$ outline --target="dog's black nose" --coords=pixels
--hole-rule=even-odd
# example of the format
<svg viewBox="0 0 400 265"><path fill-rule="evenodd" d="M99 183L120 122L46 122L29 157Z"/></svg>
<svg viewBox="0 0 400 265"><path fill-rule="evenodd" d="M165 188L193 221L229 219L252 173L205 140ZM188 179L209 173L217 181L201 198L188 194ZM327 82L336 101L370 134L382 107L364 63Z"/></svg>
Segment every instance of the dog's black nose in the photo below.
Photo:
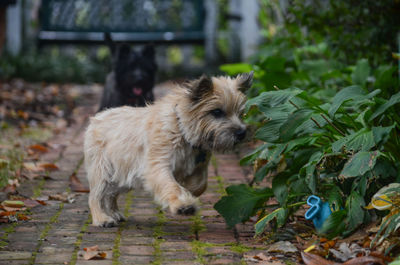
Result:
<svg viewBox="0 0 400 265"><path fill-rule="evenodd" d="M243 140L245 138L246 134L246 129L238 129L235 133L236 138L239 140Z"/></svg>

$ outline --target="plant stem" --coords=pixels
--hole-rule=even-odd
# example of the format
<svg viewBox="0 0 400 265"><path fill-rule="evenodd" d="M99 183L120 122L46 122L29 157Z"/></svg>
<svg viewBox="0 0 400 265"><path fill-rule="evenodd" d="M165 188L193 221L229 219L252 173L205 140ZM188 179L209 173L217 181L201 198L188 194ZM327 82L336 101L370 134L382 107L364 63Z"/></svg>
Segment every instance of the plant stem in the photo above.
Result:
<svg viewBox="0 0 400 265"><path fill-rule="evenodd" d="M338 132L343 136L346 136L343 132L330 121L329 120L324 114L320 114L323 119L327 122Z"/></svg>
<svg viewBox="0 0 400 265"><path fill-rule="evenodd" d="M299 202L292 204L291 204L287 206L288 208L295 207L301 205L303 205L307 203L306 201L301 201L303 202Z"/></svg>
<svg viewBox="0 0 400 265"><path fill-rule="evenodd" d="M321 125L312 117L309 118L316 124L319 129L322 129ZM298 110L301 108L299 107L295 104L295 103L290 100L289 101L290 105L291 104ZM328 137L332 142L334 141L333 138L329 137L331 136L326 135L327 139ZM276 90L280 90L279 89L275 84L274 87ZM321 114L319 115L323 115L325 114Z"/></svg>

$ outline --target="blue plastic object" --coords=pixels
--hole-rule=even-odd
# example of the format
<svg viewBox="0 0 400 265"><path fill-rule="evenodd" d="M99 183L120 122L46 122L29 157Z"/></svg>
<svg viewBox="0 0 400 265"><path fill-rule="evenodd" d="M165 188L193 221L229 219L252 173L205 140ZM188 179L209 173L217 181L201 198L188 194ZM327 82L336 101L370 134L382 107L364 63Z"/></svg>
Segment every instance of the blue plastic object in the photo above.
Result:
<svg viewBox="0 0 400 265"><path fill-rule="evenodd" d="M332 212L328 202L323 202L318 196L313 195L309 196L306 203L312 207L305 213L305 216L306 220L312 220L317 230L321 229L323 224L327 218L331 215Z"/></svg>

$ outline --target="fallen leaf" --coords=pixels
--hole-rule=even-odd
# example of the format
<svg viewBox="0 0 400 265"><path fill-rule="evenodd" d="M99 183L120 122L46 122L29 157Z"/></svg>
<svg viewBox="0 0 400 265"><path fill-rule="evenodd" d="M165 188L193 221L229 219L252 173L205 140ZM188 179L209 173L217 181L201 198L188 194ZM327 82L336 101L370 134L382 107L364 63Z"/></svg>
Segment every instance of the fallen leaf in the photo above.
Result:
<svg viewBox="0 0 400 265"><path fill-rule="evenodd" d="M267 250L269 252L288 253L295 253L299 251L297 249L291 242L287 241L278 241L270 246Z"/></svg>
<svg viewBox="0 0 400 265"><path fill-rule="evenodd" d="M344 243L344 242L340 244L338 250L333 249L329 249L329 250L335 257L343 262L344 262L352 258L356 258L359 253L364 253L365 255L365 249L362 249L359 245L354 243L354 244L349 245L348 243Z"/></svg>
<svg viewBox="0 0 400 265"><path fill-rule="evenodd" d="M7 217L5 216L15 215L16 213L16 211L1 211L0 214L1 217Z"/></svg>
<svg viewBox="0 0 400 265"><path fill-rule="evenodd" d="M20 213L18 214L17 215L18 220L25 221L32 219L24 214Z"/></svg>
<svg viewBox="0 0 400 265"><path fill-rule="evenodd" d="M49 200L55 200L64 202L68 203L72 203L76 200L74 199L75 195L73 194L68 194L67 192L63 192L65 193L49 195Z"/></svg>
<svg viewBox="0 0 400 265"><path fill-rule="evenodd" d="M389 262L393 261L393 258L383 255L383 254L376 251L374 251L370 253L370 257L371 256L378 258L379 258L387 262Z"/></svg>
<svg viewBox="0 0 400 265"><path fill-rule="evenodd" d="M40 203L36 200L28 199L26 199L23 201L26 207L32 208L42 204Z"/></svg>
<svg viewBox="0 0 400 265"><path fill-rule="evenodd" d="M23 168L29 171L36 172L37 172L44 170L35 164L36 163L30 162L24 162L23 164Z"/></svg>
<svg viewBox="0 0 400 265"><path fill-rule="evenodd" d="M98 250L98 246L97 245L95 246L84 248L85 252L84 257L85 260L105 259L107 254L106 253Z"/></svg>
<svg viewBox="0 0 400 265"><path fill-rule="evenodd" d="M23 211L27 209L26 207L19 208L6 206L2 205L2 208L7 211Z"/></svg>
<svg viewBox="0 0 400 265"><path fill-rule="evenodd" d="M362 257L358 257L350 260L342 264L345 265L381 265L385 265L386 263L381 259L376 257L368 256L364 256Z"/></svg>
<svg viewBox="0 0 400 265"><path fill-rule="evenodd" d="M333 265L340 264L330 261L329 261L317 255L309 253L301 252L301 254L303 261L306 265Z"/></svg>
<svg viewBox="0 0 400 265"><path fill-rule="evenodd" d="M323 244L323 248L326 250L333 248L335 246L336 242L335 240L330 240L328 241Z"/></svg>
<svg viewBox="0 0 400 265"><path fill-rule="evenodd" d="M13 200L6 200L2 202L3 207L4 206L16 208L21 208L25 206L24 202L23 201Z"/></svg>
<svg viewBox="0 0 400 265"><path fill-rule="evenodd" d="M42 145L38 144L35 144L30 146L29 145L28 150L36 151L35 152L45 153L49 151L48 148Z"/></svg>
<svg viewBox="0 0 400 265"><path fill-rule="evenodd" d="M244 254L243 256L244 260L252 262L257 263L264 265L285 265L274 257L270 256L266 256L266 255L262 253L259 253L255 255L249 254Z"/></svg>
<svg viewBox="0 0 400 265"><path fill-rule="evenodd" d="M5 186L2 190L2 192L13 194L16 193L16 185L13 185L9 184Z"/></svg>
<svg viewBox="0 0 400 265"><path fill-rule="evenodd" d="M96 246L87 247L83 248L85 252L86 251L97 251L98 249L98 245L94 245Z"/></svg>
<svg viewBox="0 0 400 265"><path fill-rule="evenodd" d="M47 171L55 171L60 169L55 165L56 164L51 163L39 163L38 166L43 169Z"/></svg>
<svg viewBox="0 0 400 265"><path fill-rule="evenodd" d="M254 258L261 261L267 261L271 260L271 258L266 256L265 254L261 253L258 254L252 257Z"/></svg>
<svg viewBox="0 0 400 265"><path fill-rule="evenodd" d="M9 219L7 218L0 218L0 223L9 223Z"/></svg>
<svg viewBox="0 0 400 265"><path fill-rule="evenodd" d="M84 186L78 178L74 172L70 177L70 187L72 191L77 192L83 192L88 193L89 191L89 189Z"/></svg>

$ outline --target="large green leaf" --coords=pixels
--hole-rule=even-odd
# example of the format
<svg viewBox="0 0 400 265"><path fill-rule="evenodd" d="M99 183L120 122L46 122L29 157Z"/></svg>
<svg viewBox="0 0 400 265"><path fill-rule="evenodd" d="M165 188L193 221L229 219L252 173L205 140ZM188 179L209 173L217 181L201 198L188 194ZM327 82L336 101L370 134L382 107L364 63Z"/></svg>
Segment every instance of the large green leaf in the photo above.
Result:
<svg viewBox="0 0 400 265"><path fill-rule="evenodd" d="M281 227L285 222L287 214L287 210L283 208L279 208L268 214L258 221L255 226L256 235L260 234L261 233L265 230L266 225L275 218L276 218L278 226L279 227Z"/></svg>
<svg viewBox="0 0 400 265"><path fill-rule="evenodd" d="M389 92L394 88L398 88L399 84L399 82L398 75L396 74L398 70L398 67L393 65L380 65L376 71L375 75L376 79L375 83L375 87L379 88L383 91L387 91Z"/></svg>
<svg viewBox="0 0 400 265"><path fill-rule="evenodd" d="M245 156L240 160L240 164L241 166L245 165L249 165L250 164L256 159L259 157L260 152L266 149L267 149L267 144L264 144L257 147L257 148L250 153Z"/></svg>
<svg viewBox="0 0 400 265"><path fill-rule="evenodd" d="M264 124L256 131L255 136L258 139L267 142L274 142L278 140L279 138L279 130L282 125L286 120L285 118L281 119L273 120L268 121Z"/></svg>
<svg viewBox="0 0 400 265"><path fill-rule="evenodd" d="M348 230L351 231L358 227L359 225L363 223L364 219L365 211L363 208L365 206L365 202L363 198L358 192L354 191L353 190L348 198L347 197L346 203L346 207L348 219Z"/></svg>
<svg viewBox="0 0 400 265"><path fill-rule="evenodd" d="M381 145L386 143L389 138L391 132L395 127L397 125L393 124L392 126L384 127L378 126L380 127L373 127L372 130L373 135L374 139L376 145Z"/></svg>
<svg viewBox="0 0 400 265"><path fill-rule="evenodd" d="M399 93L393 95L388 101L379 107L378 108L371 116L369 120L370 122L376 118L377 117L381 115L389 108L398 103L400 103L400 92L397 92Z"/></svg>
<svg viewBox="0 0 400 265"><path fill-rule="evenodd" d="M273 192L270 188L260 189L254 189L244 184L238 185L233 185L226 188L227 195L222 197L214 206L214 207L224 218L228 226L231 227L238 223L246 221L252 216L255 210L259 207L269 198L273 196Z"/></svg>
<svg viewBox="0 0 400 265"><path fill-rule="evenodd" d="M332 101L332 104L328 112L331 117L333 117L333 116L342 104L346 101L361 97L365 95L366 94L364 90L359 86L357 85L353 85L355 86L351 86L344 88L337 93L334 97Z"/></svg>
<svg viewBox="0 0 400 265"><path fill-rule="evenodd" d="M339 152L344 145L349 152L351 150L356 152L360 150L365 151L367 151L376 145L375 144L374 137L372 131L364 128L360 130L340 139L332 144L332 151L335 152Z"/></svg>
<svg viewBox="0 0 400 265"><path fill-rule="evenodd" d="M353 83L361 86L365 86L367 79L370 74L370 70L371 70L367 59L362 59L357 62L357 63L353 73L351 75Z"/></svg>
<svg viewBox="0 0 400 265"><path fill-rule="evenodd" d="M309 161L301 168L299 174L305 176L305 177L307 184L308 187L313 194L315 194L316 193L317 177L315 173L316 166L323 157L325 155L321 152L319 151L314 153L313 153L309 159Z"/></svg>
<svg viewBox="0 0 400 265"><path fill-rule="evenodd" d="M281 105L297 95L303 92L302 90L295 88L291 89L289 89L274 91L263 92L258 96L247 101L246 104L246 109L248 110L251 106L255 106L259 107L260 111L263 107L265 108L269 108Z"/></svg>
<svg viewBox="0 0 400 265"><path fill-rule="evenodd" d="M379 156L381 156L381 152L377 151L365 152L367 151L361 151L357 153L345 164L345 165L341 173L340 172L340 177L345 178L361 176L365 174L368 171L374 168L376 161Z"/></svg>
<svg viewBox="0 0 400 265"><path fill-rule="evenodd" d="M279 130L280 134L280 139L285 142L291 140L295 134L298 127L304 123L305 121L309 120L312 115L313 111L311 110L305 109L301 109L294 112L290 115L289 116L286 122L281 126Z"/></svg>
<svg viewBox="0 0 400 265"><path fill-rule="evenodd" d="M278 201L280 205L285 205L287 197L288 197L288 188L286 184L286 183L287 178L285 177L279 176L281 177L275 177L272 182L272 189L275 197Z"/></svg>
<svg viewBox="0 0 400 265"><path fill-rule="evenodd" d="M271 107L265 105L259 106L259 110L269 119L273 120L280 119L286 119L295 109L295 107L290 104L286 103L283 103L282 105Z"/></svg>

